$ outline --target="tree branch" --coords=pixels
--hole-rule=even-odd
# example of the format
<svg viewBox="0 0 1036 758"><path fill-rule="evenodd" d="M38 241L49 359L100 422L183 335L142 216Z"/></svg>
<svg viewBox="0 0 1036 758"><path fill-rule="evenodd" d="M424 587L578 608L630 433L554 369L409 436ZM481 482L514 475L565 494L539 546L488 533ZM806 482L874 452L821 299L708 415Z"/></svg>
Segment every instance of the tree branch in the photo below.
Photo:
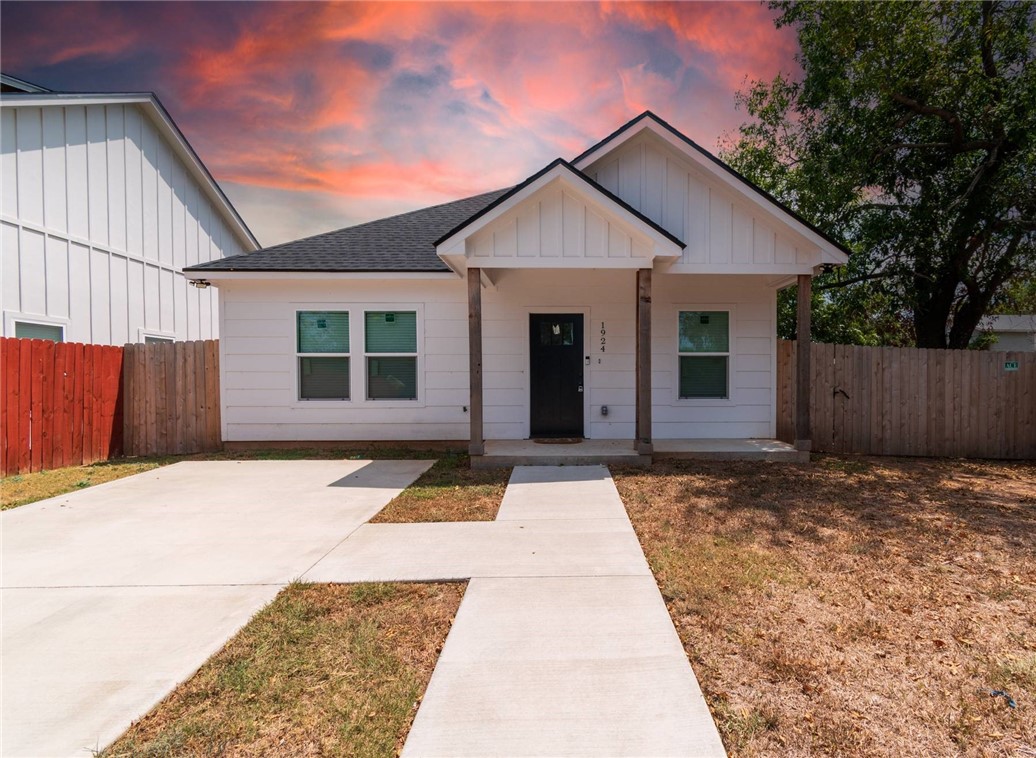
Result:
<svg viewBox="0 0 1036 758"><path fill-rule="evenodd" d="M902 105L919 114L936 116L943 120L953 129L954 137L953 142L960 144L964 142L963 127L958 117L950 111L940 107L925 105L905 95L898 93L892 93L891 98Z"/></svg>

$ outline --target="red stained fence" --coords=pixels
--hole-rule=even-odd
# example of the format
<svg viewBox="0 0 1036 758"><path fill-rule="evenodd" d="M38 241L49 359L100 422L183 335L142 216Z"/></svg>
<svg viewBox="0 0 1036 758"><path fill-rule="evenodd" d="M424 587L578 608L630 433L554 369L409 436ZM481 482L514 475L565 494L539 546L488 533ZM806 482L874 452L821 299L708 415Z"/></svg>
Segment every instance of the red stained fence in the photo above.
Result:
<svg viewBox="0 0 1036 758"><path fill-rule="evenodd" d="M85 464L108 459L122 454L123 410L121 385L123 349L119 347L9 338L0 338L0 468L5 475Z"/></svg>

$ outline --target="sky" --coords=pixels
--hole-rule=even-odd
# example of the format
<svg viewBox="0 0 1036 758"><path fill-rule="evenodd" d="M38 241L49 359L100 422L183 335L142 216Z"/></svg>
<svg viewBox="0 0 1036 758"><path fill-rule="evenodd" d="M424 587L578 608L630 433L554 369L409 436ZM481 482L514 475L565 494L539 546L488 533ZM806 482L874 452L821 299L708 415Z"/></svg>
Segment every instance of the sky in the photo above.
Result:
<svg viewBox="0 0 1036 758"><path fill-rule="evenodd" d="M557 157L572 158L644 110L651 110L709 150L715 150L746 116L735 109L735 93L750 81L798 71L794 32L773 27L773 13L763 4L735 2L421 3L313 2L25 3L0 1L0 71L52 89L72 91L155 92L261 243L266 246L516 184Z"/></svg>

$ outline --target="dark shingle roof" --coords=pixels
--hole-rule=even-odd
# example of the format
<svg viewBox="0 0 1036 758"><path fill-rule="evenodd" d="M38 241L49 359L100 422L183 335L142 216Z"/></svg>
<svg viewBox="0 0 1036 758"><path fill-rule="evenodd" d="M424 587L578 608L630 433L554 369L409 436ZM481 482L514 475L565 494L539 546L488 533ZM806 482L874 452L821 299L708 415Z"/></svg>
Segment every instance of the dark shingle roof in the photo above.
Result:
<svg viewBox="0 0 1036 758"><path fill-rule="evenodd" d="M503 189L452 202L418 210L274 246L247 254L234 256L189 267L186 271L275 271L374 272L387 271L446 272L450 270L436 254L435 241L445 233L492 203L510 189Z"/></svg>

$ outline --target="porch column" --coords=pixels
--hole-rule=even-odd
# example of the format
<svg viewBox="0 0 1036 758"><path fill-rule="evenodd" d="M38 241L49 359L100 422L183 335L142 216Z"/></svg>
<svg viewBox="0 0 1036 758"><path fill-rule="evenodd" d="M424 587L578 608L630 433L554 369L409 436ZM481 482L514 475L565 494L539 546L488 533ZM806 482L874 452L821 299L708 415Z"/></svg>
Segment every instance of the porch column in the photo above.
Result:
<svg viewBox="0 0 1036 758"><path fill-rule="evenodd" d="M651 354L651 303L652 269L637 269L636 353L636 451L641 454L649 454L653 453L652 434Z"/></svg>
<svg viewBox="0 0 1036 758"><path fill-rule="evenodd" d="M468 267L467 272L469 351L470 433L469 455L483 455L485 451L483 431L483 398L481 278L481 268Z"/></svg>
<svg viewBox="0 0 1036 758"><path fill-rule="evenodd" d="M810 415L811 339L811 275L799 275L797 290L796 396L795 449L802 451L811 451Z"/></svg>

